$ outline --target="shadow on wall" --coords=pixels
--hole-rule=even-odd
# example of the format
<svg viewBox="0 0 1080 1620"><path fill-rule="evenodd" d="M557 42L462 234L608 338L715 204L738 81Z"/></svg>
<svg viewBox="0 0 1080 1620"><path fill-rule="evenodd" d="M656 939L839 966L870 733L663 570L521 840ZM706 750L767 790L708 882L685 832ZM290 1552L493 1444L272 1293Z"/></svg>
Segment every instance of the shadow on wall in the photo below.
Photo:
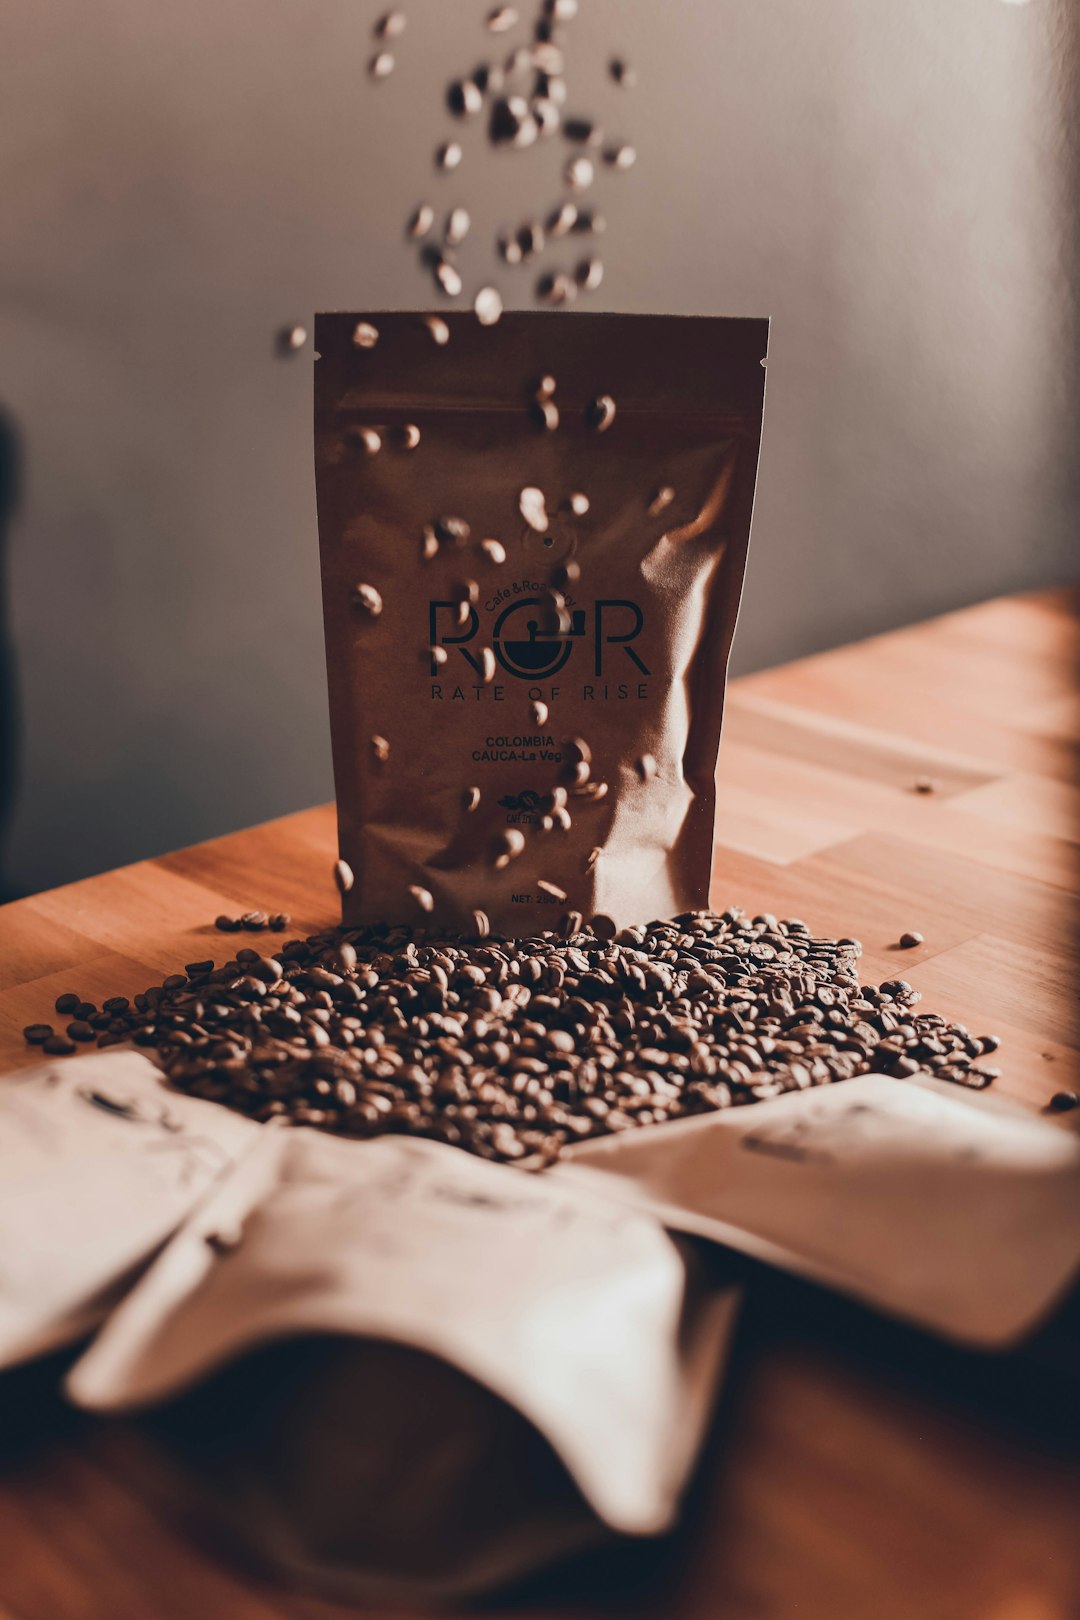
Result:
<svg viewBox="0 0 1080 1620"><path fill-rule="evenodd" d="M12 524L19 500L21 467L18 436L13 421L7 412L0 408L0 902L12 898L13 894L4 866L4 848L14 805L18 763L19 737L15 652L10 627L10 608L7 563Z"/></svg>

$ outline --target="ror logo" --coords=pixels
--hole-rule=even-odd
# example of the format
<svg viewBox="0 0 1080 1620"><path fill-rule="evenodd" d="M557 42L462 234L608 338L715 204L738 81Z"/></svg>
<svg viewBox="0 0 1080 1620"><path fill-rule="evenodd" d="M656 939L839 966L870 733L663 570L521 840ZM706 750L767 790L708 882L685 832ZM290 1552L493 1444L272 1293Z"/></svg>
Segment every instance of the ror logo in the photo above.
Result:
<svg viewBox="0 0 1080 1620"><path fill-rule="evenodd" d="M500 668L516 678L531 682L551 677L563 669L571 658L590 661L591 673L599 678L611 673L613 664L627 659L640 674L649 675L651 671L633 645L644 629L644 616L639 604L627 599L598 599L590 610L579 608L567 614L565 626L552 627L550 602L539 596L526 596L513 601L500 612L491 629L490 644ZM429 604L429 638L432 648L456 649L479 676L484 642L478 642L480 619L474 607L463 626L458 621L459 603L432 599ZM430 673L437 676L439 668L433 657Z"/></svg>

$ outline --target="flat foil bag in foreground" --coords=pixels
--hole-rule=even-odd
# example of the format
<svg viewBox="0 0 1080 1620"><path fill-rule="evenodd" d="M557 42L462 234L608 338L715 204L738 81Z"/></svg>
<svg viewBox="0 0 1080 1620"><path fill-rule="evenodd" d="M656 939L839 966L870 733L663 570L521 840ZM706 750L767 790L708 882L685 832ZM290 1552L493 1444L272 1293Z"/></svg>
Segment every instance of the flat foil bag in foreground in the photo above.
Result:
<svg viewBox="0 0 1080 1620"><path fill-rule="evenodd" d="M371 1600L447 1596L500 1584L608 1534L650 1535L669 1526L705 1430L737 1305L737 1291L705 1287L688 1257L651 1216L632 1213L589 1192L480 1161L441 1144L390 1139L363 1145L271 1126L174 1240L69 1376L69 1391L79 1403L101 1410L155 1407L160 1431L192 1467L218 1515L278 1568L338 1592Z"/></svg>
<svg viewBox="0 0 1080 1620"><path fill-rule="evenodd" d="M485 328L471 314L446 315L447 342L435 341L430 318L413 313L319 316L316 321L315 452L330 707L341 853L356 879L344 902L345 922L422 922L429 911L445 926L521 935L557 926L566 914L609 916L619 927L708 903L716 765L728 658L740 595L756 477L768 328L766 320L523 312Z"/></svg>

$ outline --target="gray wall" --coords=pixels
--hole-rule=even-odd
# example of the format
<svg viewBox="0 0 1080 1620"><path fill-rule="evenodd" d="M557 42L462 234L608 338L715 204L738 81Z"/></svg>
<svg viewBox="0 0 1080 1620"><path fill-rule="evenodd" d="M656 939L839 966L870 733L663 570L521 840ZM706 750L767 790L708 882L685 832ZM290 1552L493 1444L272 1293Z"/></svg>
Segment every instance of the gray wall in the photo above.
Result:
<svg viewBox="0 0 1080 1620"><path fill-rule="evenodd" d="M401 0L410 18L393 79L374 87L365 76L374 0L186 0L178 6L123 0L16 0L6 15L6 82L0 117L0 507L17 678L19 759L4 878L9 892L29 891L314 802L331 794L310 447L310 348L290 360L274 354L275 330L317 308L430 303L429 281L400 241L403 216L420 196L469 204L476 230L465 256L468 283L486 275L493 229L556 197L562 147L493 155L473 128L456 176L433 176L429 153L452 127L441 101L445 80L489 54L485 0ZM817 0L586 0L568 35L571 101L633 139L641 156L632 174L602 177L607 277L596 308L772 314L774 323L762 475L737 667L754 668L1004 591L1060 580L1077 514L1075 260L1077 0ZM612 47L636 62L639 86L620 92L602 72ZM502 269L507 302L527 303L529 281ZM13 752L10 711L0 750L0 795Z"/></svg>

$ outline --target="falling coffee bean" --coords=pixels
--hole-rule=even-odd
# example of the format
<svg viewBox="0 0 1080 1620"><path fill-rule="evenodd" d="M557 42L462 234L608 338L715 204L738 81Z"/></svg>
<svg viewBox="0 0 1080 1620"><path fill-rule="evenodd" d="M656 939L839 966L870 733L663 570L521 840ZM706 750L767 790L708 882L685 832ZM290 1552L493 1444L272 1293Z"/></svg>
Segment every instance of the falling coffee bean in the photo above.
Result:
<svg viewBox="0 0 1080 1620"><path fill-rule="evenodd" d="M600 287L603 279L603 265L598 258L592 257L579 263L575 271L575 278L578 285L583 291L594 291Z"/></svg>
<svg viewBox="0 0 1080 1620"><path fill-rule="evenodd" d="M374 586L361 582L354 586L351 596L352 604L372 618L378 617L383 611L383 601L380 593Z"/></svg>
<svg viewBox="0 0 1080 1620"><path fill-rule="evenodd" d="M575 297L577 290L576 283L562 271L544 272L537 282L536 287L537 296L543 301L556 305L561 305L570 301Z"/></svg>
<svg viewBox="0 0 1080 1620"><path fill-rule="evenodd" d="M411 239L419 240L429 233L433 225L435 217L435 210L431 205L424 203L419 206L410 217L406 227L407 236Z"/></svg>
<svg viewBox="0 0 1080 1620"><path fill-rule="evenodd" d="M559 902L565 902L568 897L566 891L554 883L540 878L536 884L537 889Z"/></svg>
<svg viewBox="0 0 1080 1620"><path fill-rule="evenodd" d="M477 809L481 801L481 790L475 786L471 786L464 790L462 801L464 811L469 814Z"/></svg>
<svg viewBox="0 0 1080 1620"><path fill-rule="evenodd" d="M474 936L479 939L486 939L490 933L490 923L487 915L483 910L475 909L471 913L472 921L472 931Z"/></svg>
<svg viewBox="0 0 1080 1620"><path fill-rule="evenodd" d="M436 161L439 167L446 171L454 170L461 164L463 154L461 146L456 142L448 142L438 148L436 154Z"/></svg>
<svg viewBox="0 0 1080 1620"><path fill-rule="evenodd" d="M354 427L349 429L346 436L351 447L361 451L366 455L375 455L381 450L382 444L381 436L375 429L368 427Z"/></svg>
<svg viewBox="0 0 1080 1620"><path fill-rule="evenodd" d="M637 76L635 71L623 58L613 58L609 63L609 73L614 82L624 88L631 88L637 83Z"/></svg>
<svg viewBox="0 0 1080 1620"><path fill-rule="evenodd" d="M524 256L521 246L516 234L504 233L499 236L497 243L498 252L505 263L510 266L516 266L521 264Z"/></svg>
<svg viewBox="0 0 1080 1620"><path fill-rule="evenodd" d="M464 208L459 206L451 210L444 225L444 241L448 246L455 247L461 244L468 234L471 222L469 214Z"/></svg>
<svg viewBox="0 0 1080 1620"><path fill-rule="evenodd" d="M480 541L480 549L493 564L498 565L504 564L506 560L506 551L501 541L490 537Z"/></svg>
<svg viewBox="0 0 1080 1620"><path fill-rule="evenodd" d="M460 295L463 289L462 279L456 268L445 259L439 259L435 264L433 273L440 288L449 297L456 297Z"/></svg>
<svg viewBox="0 0 1080 1620"><path fill-rule="evenodd" d="M378 341L379 335L378 330L371 322L359 321L353 329L353 342L356 347L364 349L374 348Z"/></svg>
<svg viewBox="0 0 1080 1620"><path fill-rule="evenodd" d="M570 495L567 502L570 512L576 516L584 516L590 511L590 501L584 493L576 492Z"/></svg>
<svg viewBox="0 0 1080 1620"><path fill-rule="evenodd" d="M476 116L483 110L483 97L479 88L472 79L464 79L451 85L447 94L447 102L452 112L457 116Z"/></svg>
<svg viewBox="0 0 1080 1620"><path fill-rule="evenodd" d="M624 171L633 166L636 161L636 150L631 146L624 143L606 149L604 155L605 162L611 167Z"/></svg>
<svg viewBox="0 0 1080 1620"><path fill-rule="evenodd" d="M386 79L395 69L395 60L391 52L380 52L370 59L369 66L369 73L374 79L379 80Z"/></svg>
<svg viewBox="0 0 1080 1620"><path fill-rule="evenodd" d="M491 846L491 861L496 869L503 869L521 854L525 847L525 836L516 828L508 828L497 835Z"/></svg>
<svg viewBox="0 0 1080 1620"><path fill-rule="evenodd" d="M573 190L580 191L587 189L593 182L595 173L593 164L587 157L579 155L569 160L565 166L563 173L566 184Z"/></svg>
<svg viewBox="0 0 1080 1620"><path fill-rule="evenodd" d="M446 649L440 645L430 647L427 656L436 667L440 667L445 666L448 661L448 653Z"/></svg>
<svg viewBox="0 0 1080 1620"><path fill-rule="evenodd" d="M492 326L498 322L503 312L503 306L501 297L496 288L487 286L477 292L474 302L474 310L480 324L484 326Z"/></svg>
<svg viewBox="0 0 1080 1620"><path fill-rule="evenodd" d="M664 485L658 488L648 503L647 511L650 517L657 517L674 501L675 491L671 486Z"/></svg>
<svg viewBox="0 0 1080 1620"><path fill-rule="evenodd" d="M635 768L640 779L644 783L648 783L656 777L658 767L655 757L649 753L645 753L638 758L635 763Z"/></svg>
<svg viewBox="0 0 1080 1620"><path fill-rule="evenodd" d="M576 226L579 216L577 205L570 201L565 201L548 218L546 228L549 235L560 238L571 232Z"/></svg>
<svg viewBox="0 0 1080 1620"><path fill-rule="evenodd" d="M434 900L429 890L419 885L408 885L408 892L422 911L429 913L434 910Z"/></svg>
<svg viewBox="0 0 1080 1620"><path fill-rule="evenodd" d="M589 425L598 432L603 432L608 430L614 422L616 414L616 405L614 399L608 394L597 395L590 404L586 413L586 419Z"/></svg>
<svg viewBox="0 0 1080 1620"><path fill-rule="evenodd" d="M295 324L282 330L278 335L278 350L285 354L298 352L305 346L308 336L307 328L300 324Z"/></svg>
<svg viewBox="0 0 1080 1620"><path fill-rule="evenodd" d="M519 509L526 522L535 532L546 533L549 526L545 497L539 488L528 486L521 490L519 497Z"/></svg>
<svg viewBox="0 0 1080 1620"><path fill-rule="evenodd" d="M371 738L371 748L373 757L377 763L385 763L390 757L391 750L388 740L379 734L374 734Z"/></svg>
<svg viewBox="0 0 1080 1620"><path fill-rule="evenodd" d="M334 880L339 891L343 896L352 890L354 883L354 875L351 867L344 859L340 858L334 863L333 872Z"/></svg>
<svg viewBox="0 0 1080 1620"><path fill-rule="evenodd" d="M450 330L446 321L437 316L429 315L422 318L425 325L435 343L440 346L447 344L450 337Z"/></svg>
<svg viewBox="0 0 1080 1620"><path fill-rule="evenodd" d="M536 425L543 431L552 432L558 429L560 418L559 411L553 399L538 397L533 402L531 410Z"/></svg>
<svg viewBox="0 0 1080 1620"><path fill-rule="evenodd" d="M497 7L489 13L486 20L486 27L493 32L505 32L516 26L519 20L519 14L512 6Z"/></svg>
<svg viewBox="0 0 1080 1620"><path fill-rule="evenodd" d="M398 440L402 448L410 451L416 449L420 443L421 433L418 425L411 423L406 423L399 429Z"/></svg>
<svg viewBox="0 0 1080 1620"><path fill-rule="evenodd" d="M394 10L386 13L379 19L375 26L374 31L376 37L382 39L398 38L404 31L406 26L406 17L400 10Z"/></svg>
<svg viewBox="0 0 1080 1620"><path fill-rule="evenodd" d="M548 707L542 700L533 700L531 703L531 711L534 724L539 727L543 727L547 724L548 716Z"/></svg>
<svg viewBox="0 0 1080 1620"><path fill-rule="evenodd" d="M494 681L497 671L495 654L491 648L486 647L481 650L480 657L480 671L482 684L489 685Z"/></svg>

